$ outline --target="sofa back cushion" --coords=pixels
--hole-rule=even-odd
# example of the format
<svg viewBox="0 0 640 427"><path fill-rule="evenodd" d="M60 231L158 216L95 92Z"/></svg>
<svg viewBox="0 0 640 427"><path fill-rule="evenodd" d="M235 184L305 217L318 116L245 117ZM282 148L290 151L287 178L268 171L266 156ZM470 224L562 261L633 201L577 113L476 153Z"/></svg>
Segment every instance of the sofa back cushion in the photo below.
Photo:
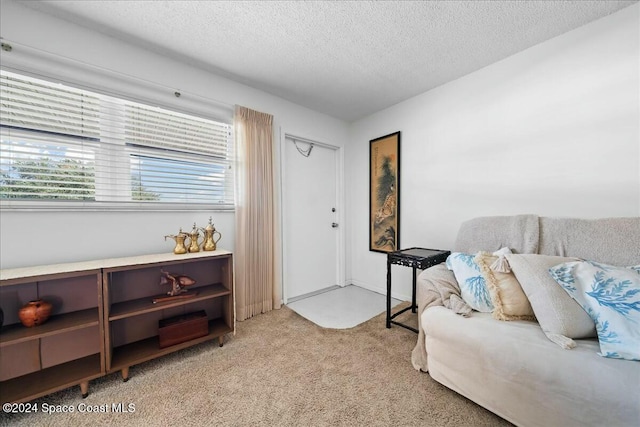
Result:
<svg viewBox="0 0 640 427"><path fill-rule="evenodd" d="M546 255L574 257L619 266L640 265L640 217L630 218L621 218L585 219L540 217L540 239L538 253Z"/></svg>
<svg viewBox="0 0 640 427"><path fill-rule="evenodd" d="M509 248L515 253L537 253L539 237L538 215L516 215L514 216L502 216L480 217L469 220L461 224L454 246L454 252L460 252L470 254L475 254L480 251L493 252L505 247Z"/></svg>

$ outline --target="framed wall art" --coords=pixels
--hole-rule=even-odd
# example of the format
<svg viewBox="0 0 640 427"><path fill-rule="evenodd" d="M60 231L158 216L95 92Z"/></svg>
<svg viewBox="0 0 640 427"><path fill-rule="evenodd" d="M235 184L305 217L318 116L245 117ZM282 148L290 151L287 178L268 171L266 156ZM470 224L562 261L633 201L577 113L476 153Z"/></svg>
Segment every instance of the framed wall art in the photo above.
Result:
<svg viewBox="0 0 640 427"><path fill-rule="evenodd" d="M369 251L383 252L385 253L399 250L400 208L400 131L374 139L370 141L370 161L369 196L370 200L369 217Z"/></svg>

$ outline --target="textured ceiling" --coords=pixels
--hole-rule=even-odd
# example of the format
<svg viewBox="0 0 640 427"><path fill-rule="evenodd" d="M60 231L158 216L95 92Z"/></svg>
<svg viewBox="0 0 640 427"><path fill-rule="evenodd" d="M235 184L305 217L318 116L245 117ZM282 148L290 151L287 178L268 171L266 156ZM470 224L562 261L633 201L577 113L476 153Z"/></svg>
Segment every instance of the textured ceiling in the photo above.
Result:
<svg viewBox="0 0 640 427"><path fill-rule="evenodd" d="M638 2L636 1L304 1L66 1L25 2L29 7L66 19L270 93L307 107L347 121L353 121L472 72L527 48Z"/></svg>

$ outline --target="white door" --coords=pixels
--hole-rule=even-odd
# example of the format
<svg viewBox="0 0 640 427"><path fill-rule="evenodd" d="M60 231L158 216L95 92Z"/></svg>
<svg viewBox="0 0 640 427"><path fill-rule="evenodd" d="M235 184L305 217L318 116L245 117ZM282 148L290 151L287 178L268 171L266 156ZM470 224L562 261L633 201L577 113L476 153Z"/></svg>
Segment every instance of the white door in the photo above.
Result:
<svg viewBox="0 0 640 427"><path fill-rule="evenodd" d="M283 276L285 301L338 285L339 237L337 184L338 180L338 155L337 148L292 138L287 136L284 140L282 177L283 197Z"/></svg>

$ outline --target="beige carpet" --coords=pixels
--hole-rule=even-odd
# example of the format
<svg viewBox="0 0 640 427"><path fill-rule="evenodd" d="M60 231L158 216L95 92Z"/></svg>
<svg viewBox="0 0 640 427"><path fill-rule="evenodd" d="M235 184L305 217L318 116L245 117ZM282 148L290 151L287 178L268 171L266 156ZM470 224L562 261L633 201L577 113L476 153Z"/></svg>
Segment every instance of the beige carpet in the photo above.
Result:
<svg viewBox="0 0 640 427"><path fill-rule="evenodd" d="M237 335L227 338L222 349L213 341L131 368L129 382L123 383L117 373L91 382L89 396L82 400L78 386L35 401L41 405L72 405L77 411L70 414L35 414L16 416L0 415L0 425L98 426L107 425L164 426L497 426L510 424L432 380L428 374L415 371L410 362L410 353L416 341L417 334L396 326L386 330L383 314L349 330L323 329L285 307L237 324ZM78 413L79 404L99 406L120 403L135 405L134 413ZM416 315L404 313L408 317L415 323Z"/></svg>

